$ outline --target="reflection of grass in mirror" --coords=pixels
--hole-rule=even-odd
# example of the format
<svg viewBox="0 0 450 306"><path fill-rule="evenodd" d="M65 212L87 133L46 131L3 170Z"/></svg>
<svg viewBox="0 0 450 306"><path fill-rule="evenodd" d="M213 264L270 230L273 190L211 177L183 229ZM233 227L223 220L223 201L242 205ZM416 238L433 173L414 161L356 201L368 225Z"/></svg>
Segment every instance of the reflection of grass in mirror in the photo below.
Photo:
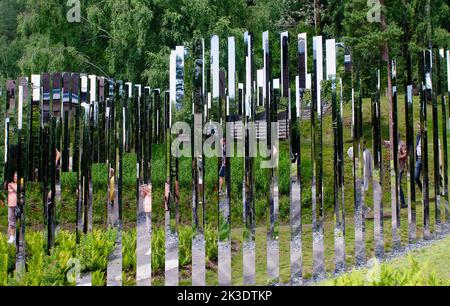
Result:
<svg viewBox="0 0 450 306"><path fill-rule="evenodd" d="M280 234L279 227L276 226L274 229L273 235L272 238L276 240L278 240Z"/></svg>
<svg viewBox="0 0 450 306"><path fill-rule="evenodd" d="M76 222L76 202L77 174L74 172L61 173L61 217L60 217L62 228L69 230L73 229Z"/></svg>
<svg viewBox="0 0 450 306"><path fill-rule="evenodd" d="M178 248L179 260L179 266L181 267L190 264L192 261L192 244L193 232L191 228L189 227L184 227L182 228L184 229L179 232L179 243Z"/></svg>
<svg viewBox="0 0 450 306"><path fill-rule="evenodd" d="M123 280L124 285L135 285L136 265L136 229L126 231L122 232L122 270L126 277Z"/></svg>
<svg viewBox="0 0 450 306"><path fill-rule="evenodd" d="M250 240L251 236L251 229L246 226L245 225L243 232L243 236L245 241L246 241Z"/></svg>
<svg viewBox="0 0 450 306"><path fill-rule="evenodd" d="M219 214L219 240L222 241L227 241L230 233L231 227L231 225L227 220L222 214Z"/></svg>
<svg viewBox="0 0 450 306"><path fill-rule="evenodd" d="M165 261L165 234L164 229L157 229L152 231L152 241L151 245L152 251L151 265L152 269L152 273L155 273L164 269Z"/></svg>
<svg viewBox="0 0 450 306"><path fill-rule="evenodd" d="M217 233L216 229L209 225L208 224L205 228L206 253L206 262L217 262L218 252Z"/></svg>
<svg viewBox="0 0 450 306"><path fill-rule="evenodd" d="M176 221L175 217L172 218L170 218L170 229L175 232L176 225ZM175 214L173 215L175 216Z"/></svg>
<svg viewBox="0 0 450 306"><path fill-rule="evenodd" d="M103 271L97 270L92 273L92 286L104 286L106 282L105 272Z"/></svg>
<svg viewBox="0 0 450 306"><path fill-rule="evenodd" d="M92 201L93 209L93 222L94 228L106 228L107 224L107 206L108 174L108 166L105 164L92 164L92 175L93 197Z"/></svg>

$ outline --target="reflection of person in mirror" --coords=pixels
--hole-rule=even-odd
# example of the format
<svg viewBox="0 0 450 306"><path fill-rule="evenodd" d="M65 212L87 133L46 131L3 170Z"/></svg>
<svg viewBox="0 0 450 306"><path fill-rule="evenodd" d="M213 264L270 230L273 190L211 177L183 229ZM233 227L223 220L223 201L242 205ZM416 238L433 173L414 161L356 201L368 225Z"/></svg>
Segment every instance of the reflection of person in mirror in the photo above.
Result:
<svg viewBox="0 0 450 306"><path fill-rule="evenodd" d="M39 180L39 170L40 169L36 168L34 170L34 182L38 182Z"/></svg>
<svg viewBox="0 0 450 306"><path fill-rule="evenodd" d="M110 205L112 206L114 205L115 193L115 172L114 168L110 168L109 179L109 197Z"/></svg>
<svg viewBox="0 0 450 306"><path fill-rule="evenodd" d="M272 145L271 160L272 164L270 165L275 168L278 167L279 157L279 152L276 144Z"/></svg>
<svg viewBox="0 0 450 306"><path fill-rule="evenodd" d="M366 142L364 142L363 149L363 169L362 167L363 180L361 183L362 188L363 188L362 192L364 193L368 191L369 187L370 178L372 178L373 174L373 168L372 170L373 160L373 156L369 149L366 148ZM363 205L363 214L365 218L369 218L369 215L371 211L370 207ZM350 159L354 161L354 148L350 147L347 153Z"/></svg>
<svg viewBox="0 0 450 306"><path fill-rule="evenodd" d="M165 183L164 201L165 211L168 212L169 212L169 206L170 190L170 183L168 182Z"/></svg>
<svg viewBox="0 0 450 306"><path fill-rule="evenodd" d="M49 214L54 213L50 211L50 208L52 204L52 192L50 189L47 194L47 199L46 203L47 207L46 206L47 216L49 216ZM49 217L53 218L53 216L51 216Z"/></svg>
<svg viewBox="0 0 450 306"><path fill-rule="evenodd" d="M402 179L407 168L407 162L408 154L407 147L406 143L402 140L401 141L401 136L399 132L398 137L397 159L398 163L398 169L399 199L401 206L402 209L406 209L408 207L405 201L405 198L402 186ZM384 140L384 146L388 148L392 147L391 146L391 142L386 140L385 142Z"/></svg>
<svg viewBox="0 0 450 306"><path fill-rule="evenodd" d="M422 127L420 122L417 126L419 131L416 137L416 161L415 166L414 179L417 185L421 192L422 192L422 183L420 177L421 177L422 169Z"/></svg>
<svg viewBox="0 0 450 306"><path fill-rule="evenodd" d="M370 179L373 175L373 171L372 166L373 158L372 154L369 149L366 148L366 142L364 142L363 151L363 170L362 168L363 176L363 188L365 192L367 192L369 188ZM347 153L350 159L353 160L354 158L354 148L350 147Z"/></svg>
<svg viewBox="0 0 450 306"><path fill-rule="evenodd" d="M9 238L8 243L11 244L15 242L16 221L16 217L17 195L17 184L18 176L16 171L13 176L13 178L12 182L8 183L7 187L8 189L8 232Z"/></svg>
<svg viewBox="0 0 450 306"><path fill-rule="evenodd" d="M439 168L440 178L439 182L441 189L441 196L445 196L444 184L444 180L443 165L444 165L443 158L442 144L440 139L438 139L439 149Z"/></svg>
<svg viewBox="0 0 450 306"><path fill-rule="evenodd" d="M219 195L222 195L223 189L223 185L225 180L226 174L226 142L225 138L222 138L221 143L222 148L221 165L219 172Z"/></svg>
<svg viewBox="0 0 450 306"><path fill-rule="evenodd" d="M61 164L60 162L61 158L61 154L59 150L58 149L58 148L55 149L56 151L55 163L56 167L56 179L59 180L60 178L59 179L60 173L60 168Z"/></svg>
<svg viewBox="0 0 450 306"><path fill-rule="evenodd" d="M403 209L407 208L406 201L405 203L405 198L402 186L402 179L405 172L407 168L407 160L408 154L407 147L404 141L400 140L398 150L398 154L399 180L399 193L401 205L402 210Z"/></svg>
<svg viewBox="0 0 450 306"><path fill-rule="evenodd" d="M180 191L179 186L180 188L179 180L178 176L177 176L174 183L174 199L176 218L176 224L178 224L180 219L179 211L178 206L179 208Z"/></svg>
<svg viewBox="0 0 450 306"><path fill-rule="evenodd" d="M152 231L151 227L152 209L152 185L150 184L145 184L141 186L141 195L143 198L143 206L146 218L147 231L148 231L150 239L151 237ZM151 247L146 254L148 257L151 253Z"/></svg>
<svg viewBox="0 0 450 306"><path fill-rule="evenodd" d="M193 159L193 167L196 167L196 169L194 169L198 171L198 181L197 192L200 192L201 189L203 184L203 162L202 157L200 154L198 157ZM195 165L194 160L197 160L197 162Z"/></svg>
<svg viewBox="0 0 450 306"><path fill-rule="evenodd" d="M59 150L57 148L56 150L56 166L57 170L59 170L60 164L61 154Z"/></svg>

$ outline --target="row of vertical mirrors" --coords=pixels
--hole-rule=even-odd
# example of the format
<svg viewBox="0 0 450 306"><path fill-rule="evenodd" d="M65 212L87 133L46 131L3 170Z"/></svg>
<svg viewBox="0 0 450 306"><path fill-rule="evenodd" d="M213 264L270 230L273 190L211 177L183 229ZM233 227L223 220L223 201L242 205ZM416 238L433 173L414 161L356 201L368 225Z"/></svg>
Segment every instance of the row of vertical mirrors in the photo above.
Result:
<svg viewBox="0 0 450 306"><path fill-rule="evenodd" d="M274 283L279 282L280 272L280 200L279 181L280 138L287 138L290 160L289 177L290 243L290 271L292 284L303 283L302 205L303 183L301 147L302 124L310 119L311 188L313 279L322 279L326 274L324 236L325 217L324 196L324 175L333 175L334 259L336 274L346 270L346 218L353 217L355 266L366 264L366 189L364 182L363 84L349 48L342 43L316 36L312 40L312 62L308 62L308 39L305 33L299 34L293 52L288 31L271 42L268 31L262 35L262 70L256 70L255 39L251 33L245 33L242 43L230 36L225 42L213 35L208 51L202 39L177 47L170 53L169 90L165 91L105 77L74 73L48 73L7 81L5 100L5 152L4 179L9 183L17 173L18 191L17 261L15 269L25 269L26 182L42 183L43 218L48 251L52 248L61 222L58 211L62 209L61 188L61 173L76 172L77 190L72 194L75 199L77 240L92 229L93 164L105 164L105 185L107 189L108 225L117 229L117 250L110 259L113 263L108 269L108 284L121 285L121 233L123 226L123 155L129 151L136 154L136 197L135 201L137 238L136 254L137 262L136 280L138 285L151 285L152 189L163 189L165 214L165 285L178 285L180 280L178 253L180 213L180 174L180 157L192 158L190 201L194 234L192 240L192 285L206 285L205 226L211 222L218 230L218 279L220 285L230 285L232 280L231 218L233 157L242 157L242 196L236 205L242 205L243 243L243 285L256 284L256 219L256 165L264 168L268 178L267 193L267 279ZM416 58L419 75L415 89L412 80L412 66L409 60L404 109L399 108L396 61L373 63L373 85L367 89L371 94L373 157L373 208L375 257L382 259L385 254L385 240L382 184L391 184L392 250L400 250L400 199L398 115L404 112L406 121L406 143L408 154L407 182L408 230L409 244L417 241L415 178L416 152L413 109L414 91L420 93L420 123L418 129L421 141L423 175L422 222L424 240L448 231L449 220L447 131L450 118L447 114L447 96L450 92L450 51L432 49L421 52ZM392 72L389 79L393 100L389 125L391 135L389 173L391 182L383 182L382 133L381 95L382 63ZM344 194L344 100L352 103L351 119L353 195ZM433 124L434 195L435 230L430 229L430 193L428 149L427 105L432 105L433 123L443 122L441 132L438 124ZM329 108L332 114L333 156L334 173L324 173L323 118ZM164 186L152 186L152 172L154 144L160 144L165 153ZM279 78L273 78L271 45L279 44L280 52ZM215 196L208 194L205 184L208 171L217 178ZM345 201L352 201L355 206L351 216L345 212ZM218 212L214 218L206 216L209 206ZM281 137L281 122L285 123L286 133ZM227 46L227 52L220 52L220 46ZM263 156L263 161L257 165L257 156ZM351 95L345 99L346 85Z"/></svg>

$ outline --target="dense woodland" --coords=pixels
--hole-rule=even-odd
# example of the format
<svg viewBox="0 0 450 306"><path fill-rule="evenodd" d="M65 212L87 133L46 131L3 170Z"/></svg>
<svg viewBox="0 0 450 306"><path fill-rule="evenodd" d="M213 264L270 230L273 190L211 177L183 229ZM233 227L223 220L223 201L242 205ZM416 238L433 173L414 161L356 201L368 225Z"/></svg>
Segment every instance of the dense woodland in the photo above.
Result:
<svg viewBox="0 0 450 306"><path fill-rule="evenodd" d="M213 34L221 36L221 50L226 50L226 36L236 36L238 44L238 60L243 54L243 33L248 30L255 34L256 54L256 67L262 67L261 32L267 30L271 31L273 59L278 62L279 56L278 37L277 33L288 30L294 38L299 32L308 32L310 39L315 34L345 42L353 50L355 65L361 72L360 76L369 83L372 65L368 65L388 56L398 59L399 82L403 82L405 75L405 56L409 50L414 57L417 51L430 45L446 48L450 48L450 12L448 0L381 0L381 22L368 22L367 15L377 1L355 0L252 0L115 0L111 1L81 0L81 23L68 23L66 16L70 8L67 0L0 0L0 84L4 84L4 80L34 73L61 71L80 71L119 78L163 88L168 87L168 66L170 50L181 43L188 46L194 37L204 37L207 43ZM291 55L292 75L297 71L295 58ZM274 77L279 73L279 65L273 65ZM222 52L222 67L226 65L225 52ZM295 49L295 39L291 39L292 55Z"/></svg>

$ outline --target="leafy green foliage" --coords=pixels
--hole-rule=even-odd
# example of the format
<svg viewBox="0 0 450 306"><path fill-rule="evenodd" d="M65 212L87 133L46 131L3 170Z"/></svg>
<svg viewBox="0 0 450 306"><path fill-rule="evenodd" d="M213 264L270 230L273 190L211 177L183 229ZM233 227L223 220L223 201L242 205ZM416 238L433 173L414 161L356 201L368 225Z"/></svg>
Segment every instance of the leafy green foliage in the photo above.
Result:
<svg viewBox="0 0 450 306"><path fill-rule="evenodd" d="M123 243L122 247L123 255L123 279L124 285L131 286L135 285L136 265L136 230L132 230L123 232ZM165 266L165 228L158 227L153 229L152 234L152 240L151 244L152 252L151 260L152 274L158 276L163 275ZM191 226L180 226L178 229L178 253L179 267L182 269L188 267L192 262L192 241L194 232ZM204 230L206 251L206 261L217 265L218 253L218 233L208 225Z"/></svg>
<svg viewBox="0 0 450 306"><path fill-rule="evenodd" d="M114 248L116 234L114 230L108 230L106 233L99 230L97 230L82 237L81 246L81 262L84 270L91 271L102 270L106 270L108 257L112 252Z"/></svg>
<svg viewBox="0 0 450 306"><path fill-rule="evenodd" d="M394 266L390 264L384 264L374 267L379 270L379 275L375 275L374 271L347 274L336 279L332 283L336 286L447 286L450 284L448 280L442 280L437 278L435 273L431 271L427 264L419 264L412 256L408 256L408 267L403 269L398 269Z"/></svg>
<svg viewBox="0 0 450 306"><path fill-rule="evenodd" d="M100 285L104 283L104 277L106 269L108 256L112 252L115 240L115 232L111 230L106 232L95 231L87 235L82 237L81 244L77 245L75 234L64 231L60 231L56 238L55 246L48 255L46 251L43 232L27 232L26 237L26 247L27 252L25 277L17 279L14 274L14 268L15 258L11 257L10 253L15 253L15 248L6 245L6 237L0 234L0 246L1 254L8 254L7 264L11 263L13 266L8 268L8 285L48 286L76 285L70 282L68 277L69 273L78 261L81 265L81 272L90 271L95 271L93 274L93 282ZM0 272L0 284L5 285L4 272ZM4 265L5 261L0 259L0 271L4 271Z"/></svg>
<svg viewBox="0 0 450 306"><path fill-rule="evenodd" d="M7 237L4 235L0 235L0 286L6 286L8 281L8 273L10 273L14 270L15 256L15 248L7 243Z"/></svg>
<svg viewBox="0 0 450 306"><path fill-rule="evenodd" d="M127 271L129 272L131 271L135 273L136 269L136 231L134 228L133 230L124 232L122 234L122 238L123 266L123 271Z"/></svg>
<svg viewBox="0 0 450 306"><path fill-rule="evenodd" d="M156 229L152 231L152 245L151 243L152 253L151 264L153 273L160 271L164 269L165 261L165 238L164 229Z"/></svg>
<svg viewBox="0 0 450 306"><path fill-rule="evenodd" d="M95 286L104 286L106 282L105 272L100 270L99 270L92 272L92 285Z"/></svg>

